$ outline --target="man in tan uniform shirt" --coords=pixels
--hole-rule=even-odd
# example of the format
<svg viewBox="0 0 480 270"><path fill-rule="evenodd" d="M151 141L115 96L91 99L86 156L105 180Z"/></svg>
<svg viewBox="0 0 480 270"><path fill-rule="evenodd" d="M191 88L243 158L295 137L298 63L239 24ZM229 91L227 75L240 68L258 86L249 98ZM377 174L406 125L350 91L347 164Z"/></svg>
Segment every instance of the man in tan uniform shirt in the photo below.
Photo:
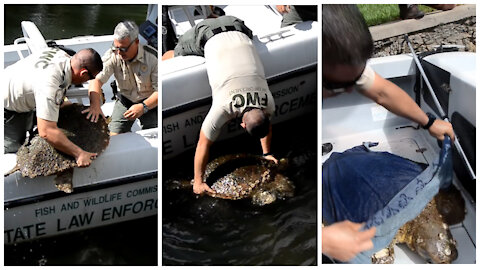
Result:
<svg viewBox="0 0 480 270"><path fill-rule="evenodd" d="M201 127L194 160L194 175L193 192L199 194L206 192L215 193L203 180L205 170L209 155L209 150L214 141L218 138L222 128L228 121L239 117L242 121L240 125L251 135L260 140L264 158L278 162L271 152L271 147L272 130L270 120L274 114L275 108L274 100L266 81L264 69L252 40L252 32L241 20L233 16L221 16L223 17L205 19L186 32L179 40L173 53L165 52L163 59L167 59L172 56L195 55L205 56L205 60L209 83L212 89L212 105Z"/></svg>
<svg viewBox="0 0 480 270"><path fill-rule="evenodd" d="M118 24L114 31L114 40L112 48L106 52L102 58L104 66L103 71L97 75L90 85L89 90L89 94L91 105L86 118L96 122L100 116L104 117L100 107L101 103L100 98L102 91L101 86L106 83L112 74L114 75L120 92L112 114L112 120L109 126L111 135L115 135L121 133L129 132L133 124L135 119L139 119L143 129L158 127L157 105L158 101L158 68L157 51L153 48L147 45L139 44L138 35L138 27L133 21L123 21Z"/></svg>
<svg viewBox="0 0 480 270"><path fill-rule="evenodd" d="M4 82L6 88L4 92L4 153L15 153L25 140L27 131L33 128L33 117L36 116L38 132L41 137L45 139L58 150L75 157L78 166L88 166L97 154L84 151L68 139L57 126L60 105L62 104L66 91L71 84L81 84L93 78L101 71L103 66L99 55L94 49L82 49L72 57L62 50L55 48L49 48L40 53L33 54L6 68Z"/></svg>

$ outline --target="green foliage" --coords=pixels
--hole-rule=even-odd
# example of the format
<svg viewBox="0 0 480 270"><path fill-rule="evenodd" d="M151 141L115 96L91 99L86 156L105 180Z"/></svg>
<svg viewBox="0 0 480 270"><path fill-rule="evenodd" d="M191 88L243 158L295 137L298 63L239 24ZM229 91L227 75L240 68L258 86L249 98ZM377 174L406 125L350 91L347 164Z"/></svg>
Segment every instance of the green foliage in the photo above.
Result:
<svg viewBox="0 0 480 270"><path fill-rule="evenodd" d="M397 20L400 20L400 17L398 4L357 4L358 8L363 15L366 21L368 26L376 25ZM425 13L430 12L435 10L423 5L419 5L419 9Z"/></svg>

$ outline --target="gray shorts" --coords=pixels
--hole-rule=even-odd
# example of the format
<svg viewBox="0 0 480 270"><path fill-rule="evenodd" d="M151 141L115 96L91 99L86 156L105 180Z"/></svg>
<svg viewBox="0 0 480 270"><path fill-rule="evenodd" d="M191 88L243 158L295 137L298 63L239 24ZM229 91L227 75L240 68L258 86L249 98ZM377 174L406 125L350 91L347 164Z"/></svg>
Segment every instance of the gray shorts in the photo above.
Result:
<svg viewBox="0 0 480 270"><path fill-rule="evenodd" d="M111 117L112 119L109 125L110 132L115 133L125 133L131 131L131 128L134 122L127 119L122 115L129 109L118 100L115 103L112 115ZM146 129L158 127L158 106L148 111L146 114L145 114L140 117L139 118L142 129Z"/></svg>
<svg viewBox="0 0 480 270"><path fill-rule="evenodd" d="M4 109L4 153L16 153L19 148L25 142L26 138L27 131L29 131L33 128L35 115L33 111L31 112L19 113L7 110Z"/></svg>

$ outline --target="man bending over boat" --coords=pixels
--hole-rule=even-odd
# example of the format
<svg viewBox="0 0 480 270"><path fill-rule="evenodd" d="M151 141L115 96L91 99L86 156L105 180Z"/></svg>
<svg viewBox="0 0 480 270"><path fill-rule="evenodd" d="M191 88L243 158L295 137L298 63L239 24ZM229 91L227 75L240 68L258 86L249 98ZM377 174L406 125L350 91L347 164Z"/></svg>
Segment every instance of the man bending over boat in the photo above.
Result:
<svg viewBox="0 0 480 270"><path fill-rule="evenodd" d="M426 114L410 97L407 93L391 82L379 76L366 63L373 53L373 42L372 37L361 13L355 5L323 5L322 20L322 60L322 94L323 98L334 96L344 92L350 92L355 88L362 94L378 103L393 113L411 120L419 124L437 139L443 140L446 133L453 141L454 135L452 125L447 122ZM374 227L364 232L359 231L363 226L348 221L344 221L322 228L322 252L338 260L348 261L354 258L361 251L371 249L374 245L369 239L374 236Z"/></svg>
<svg viewBox="0 0 480 270"><path fill-rule="evenodd" d="M267 159L277 162L276 158L270 153L270 146L272 135L270 120L274 113L275 107L274 100L266 82L263 66L252 42L252 31L244 25L243 21L233 16L222 16L222 17L206 19L185 33L180 39L174 51L175 56L188 55L197 55L205 57L208 77L212 92L212 105L202 125L194 159L194 180L193 191L198 194L208 191L214 193L212 189L202 181L209 153L209 148L219 135L222 127L229 121L237 117L242 119L241 126L251 135L260 139L263 155ZM173 56L173 51L164 54L163 60Z"/></svg>
<svg viewBox="0 0 480 270"><path fill-rule="evenodd" d="M143 130L158 127L157 105L158 103L158 66L157 51L153 48L147 45L139 44L138 34L139 32L138 26L132 21L122 21L115 27L114 34L114 40L111 49L107 50L102 59L104 68L90 84L89 89L90 108L83 112L87 113L87 118L96 123L100 116L105 117L101 109L102 85L107 82L111 75L114 75L120 92L117 98L112 114L112 119L109 125L110 135L115 135L122 133L129 132L135 120L139 119Z"/></svg>
<svg viewBox="0 0 480 270"><path fill-rule="evenodd" d="M38 133L56 149L74 157L79 167L89 166L92 159L96 157L96 153L86 152L69 140L57 126L60 107L64 100L66 91L71 84L81 84L92 79L102 70L103 66L100 55L94 49L82 49L72 57L62 50L55 48L47 48L43 52L33 54L19 61L5 69L5 77L6 89L4 96L4 153L15 153L25 141L27 131L33 129L34 117L36 117Z"/></svg>

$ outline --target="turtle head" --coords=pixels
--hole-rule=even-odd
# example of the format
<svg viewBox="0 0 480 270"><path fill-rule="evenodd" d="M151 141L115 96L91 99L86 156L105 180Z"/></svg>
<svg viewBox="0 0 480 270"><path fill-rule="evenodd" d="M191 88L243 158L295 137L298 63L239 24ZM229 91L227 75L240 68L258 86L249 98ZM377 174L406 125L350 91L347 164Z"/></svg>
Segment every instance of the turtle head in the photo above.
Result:
<svg viewBox="0 0 480 270"><path fill-rule="evenodd" d="M429 227L422 231L415 239L413 244L418 254L422 257L427 261L433 263L450 263L458 257L458 253L456 247L456 242L453 238L447 225L448 224L442 223L438 225L434 225L430 224L424 224Z"/></svg>

